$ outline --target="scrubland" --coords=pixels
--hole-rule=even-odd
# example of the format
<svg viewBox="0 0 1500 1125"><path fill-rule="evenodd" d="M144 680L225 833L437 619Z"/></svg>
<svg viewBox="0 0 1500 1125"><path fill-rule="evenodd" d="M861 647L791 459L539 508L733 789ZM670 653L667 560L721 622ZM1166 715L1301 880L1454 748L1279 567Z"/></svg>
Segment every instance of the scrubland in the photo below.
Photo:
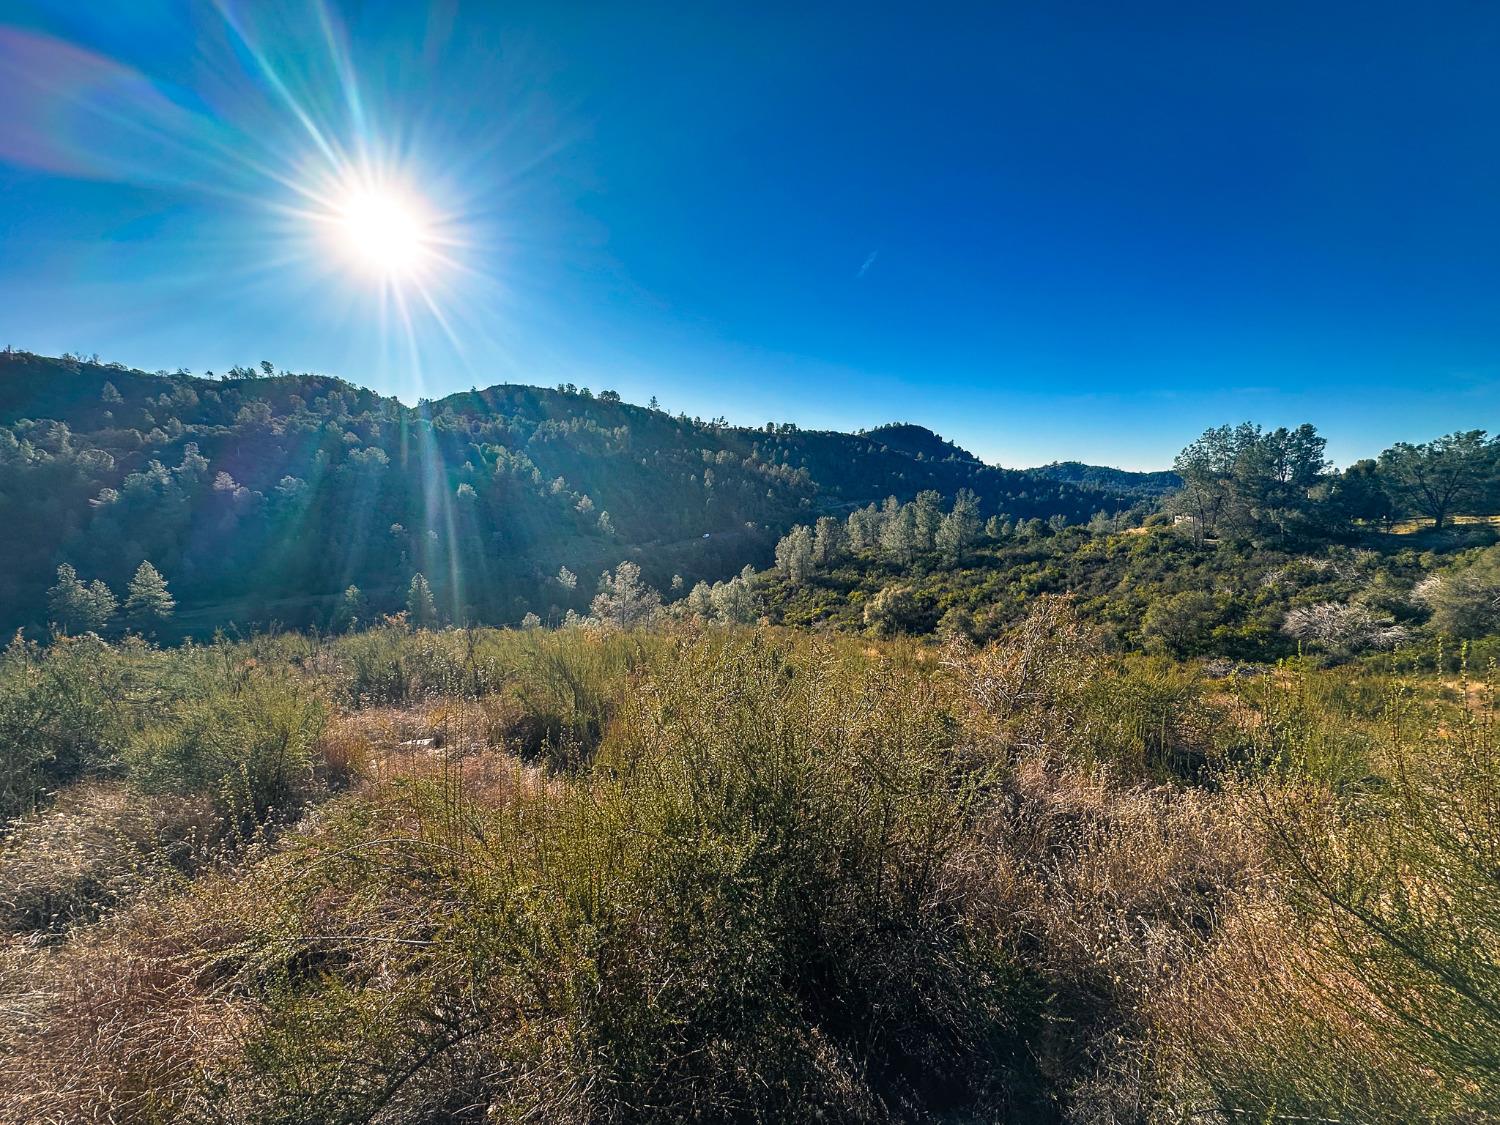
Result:
<svg viewBox="0 0 1500 1125"><path fill-rule="evenodd" d="M1235 1121L1482 1122L1500 1114L1500 768L1489 669L1305 667L1296 661L1215 680L1196 664L1110 651L1063 599L1043 598L1024 622L984 649L752 628L409 631L395 623L346 636L270 635L167 650L88 636L12 645L0 660L0 928L0 1119L19 1122Z"/></svg>

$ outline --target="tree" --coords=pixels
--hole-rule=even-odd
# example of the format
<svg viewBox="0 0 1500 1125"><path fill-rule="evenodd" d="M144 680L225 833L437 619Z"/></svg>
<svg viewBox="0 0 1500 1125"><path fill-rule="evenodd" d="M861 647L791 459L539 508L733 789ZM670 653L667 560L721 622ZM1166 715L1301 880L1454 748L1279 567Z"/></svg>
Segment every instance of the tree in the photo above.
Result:
<svg viewBox="0 0 1500 1125"><path fill-rule="evenodd" d="M129 583L124 609L126 618L131 626L142 632L159 625L171 617L176 604L165 579L149 561L142 561Z"/></svg>
<svg viewBox="0 0 1500 1125"><path fill-rule="evenodd" d="M1310 424L1267 432L1249 422L1210 429L1179 453L1173 464L1184 485L1171 501L1171 510L1192 520L1198 538L1222 536L1252 541L1273 540L1284 542L1322 528L1315 511L1329 467L1324 455L1326 442Z"/></svg>
<svg viewBox="0 0 1500 1125"><path fill-rule="evenodd" d="M1435 529L1442 529L1449 516L1485 503L1497 465L1497 443L1486 441L1485 430L1458 431L1423 444L1398 443L1382 453L1377 463L1381 478L1387 490L1402 510L1433 519Z"/></svg>
<svg viewBox="0 0 1500 1125"><path fill-rule="evenodd" d="M598 593L592 603L592 613L603 624L626 629L648 624L660 609L661 599L659 592L642 582L640 567L633 562L622 561L612 575L607 571L601 575Z"/></svg>
<svg viewBox="0 0 1500 1125"><path fill-rule="evenodd" d="M533 630L541 628L541 618L534 612L527 612L520 623L523 630Z"/></svg>
<svg viewBox="0 0 1500 1125"><path fill-rule="evenodd" d="M760 599L754 588L754 570L748 564L738 576L725 582L716 583L712 590L712 598L715 610L720 619L730 624L749 624L755 622L761 613Z"/></svg>
<svg viewBox="0 0 1500 1125"><path fill-rule="evenodd" d="M823 516L818 519L814 530L813 551L813 560L816 565L826 568L834 565L841 561L848 551L848 538L845 527L838 519L830 516Z"/></svg>
<svg viewBox="0 0 1500 1125"><path fill-rule="evenodd" d="M913 544L916 551L927 551L933 549L943 513L941 508L943 495L935 490L925 490L918 493L911 505Z"/></svg>
<svg viewBox="0 0 1500 1125"><path fill-rule="evenodd" d="M1327 484L1326 502L1337 514L1335 518L1342 523L1362 522L1388 525L1395 511L1393 500L1382 482L1377 462L1372 459L1363 459L1352 464Z"/></svg>
<svg viewBox="0 0 1500 1125"><path fill-rule="evenodd" d="M113 406L122 403L123 399L118 390L112 382L106 382L103 387L101 393L101 400L107 405Z"/></svg>
<svg viewBox="0 0 1500 1125"><path fill-rule="evenodd" d="M935 545L949 562L955 561L977 541L981 527L980 523L977 497L971 489L961 489L955 496L952 509L942 517L935 536Z"/></svg>
<svg viewBox="0 0 1500 1125"><path fill-rule="evenodd" d="M715 609L712 590L708 583L700 581L693 586L686 599L689 611L700 618L707 619L714 615Z"/></svg>
<svg viewBox="0 0 1500 1125"><path fill-rule="evenodd" d="M1200 437L1180 451L1174 461L1174 470L1182 480L1182 487L1172 498L1170 506L1173 511L1190 518L1198 541L1216 534L1218 521L1228 503L1229 495L1227 484L1233 470L1235 458L1236 431L1227 425L1206 430Z"/></svg>
<svg viewBox="0 0 1500 1125"><path fill-rule="evenodd" d="M913 505L901 505L892 497L886 501L886 508L882 515L882 524L879 541L882 554L888 559L902 565L910 564L917 550L916 515Z"/></svg>
<svg viewBox="0 0 1500 1125"><path fill-rule="evenodd" d="M407 613L412 624L420 628L430 628L437 623L438 613L430 586L424 575L418 571L411 579L406 600Z"/></svg>
<svg viewBox="0 0 1500 1125"><path fill-rule="evenodd" d="M562 588L570 591L576 588L577 582L577 576L565 566L561 566L559 570L556 580Z"/></svg>
<svg viewBox="0 0 1500 1125"><path fill-rule="evenodd" d="M800 585L812 576L814 569L814 537L806 525L798 525L779 541L775 549L776 566L792 583Z"/></svg>
<svg viewBox="0 0 1500 1125"><path fill-rule="evenodd" d="M78 577L75 569L70 564L61 564L57 569L58 582L48 592L48 602L54 623L69 632L101 631L107 627L118 606L117 598L102 581L95 580L86 585Z"/></svg>
<svg viewBox="0 0 1500 1125"><path fill-rule="evenodd" d="M850 544L855 551L871 550L879 546L882 523L882 514L872 502L866 508L854 510L849 516L846 525Z"/></svg>
<svg viewBox="0 0 1500 1125"><path fill-rule="evenodd" d="M334 615L334 627L341 631L352 631L366 618L368 611L367 601L359 587L351 584L344 591Z"/></svg>
<svg viewBox="0 0 1500 1125"><path fill-rule="evenodd" d="M1263 433L1255 426L1253 437L1242 448L1236 464L1233 486L1235 504L1232 511L1237 529L1258 539L1271 538L1283 543L1325 530L1315 516L1315 493L1326 480L1330 465L1325 457L1326 441L1312 425L1304 424L1293 430L1282 428Z"/></svg>

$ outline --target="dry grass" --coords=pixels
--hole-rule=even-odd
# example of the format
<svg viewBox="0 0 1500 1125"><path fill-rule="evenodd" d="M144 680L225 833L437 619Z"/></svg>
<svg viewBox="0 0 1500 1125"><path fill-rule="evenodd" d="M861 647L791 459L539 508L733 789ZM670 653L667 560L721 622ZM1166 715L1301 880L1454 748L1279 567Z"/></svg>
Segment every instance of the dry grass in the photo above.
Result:
<svg viewBox="0 0 1500 1125"><path fill-rule="evenodd" d="M348 778L347 792L322 791L298 824L242 842L188 881L130 881L204 802L137 799L122 785L78 788L50 812L21 822L0 863L19 930L0 951L0 1121L438 1121L899 1120L1216 1121L1330 1117L1351 1122L1482 1122L1492 1110L1483 1043L1445 1056L1442 1037L1401 1035L1401 1018L1489 1031L1483 1020L1329 905L1328 888L1381 911L1408 899L1423 907L1395 918L1447 971L1485 982L1495 927L1483 825L1496 823L1493 726L1452 701L1404 726L1367 713L1377 693L1350 679L1289 674L1206 696L1190 672L1161 663L1107 659L1061 601L1049 602L1002 647L923 660L910 646L815 640L768 630L530 641L425 637L410 660L388 634L362 641L361 658L402 702L349 708L328 721L314 747L319 777ZM22 904L22 892L92 902L74 913ZM437 669L452 691L416 691ZM480 673L465 673L465 653L489 654ZM343 676L337 659L303 665Z"/></svg>

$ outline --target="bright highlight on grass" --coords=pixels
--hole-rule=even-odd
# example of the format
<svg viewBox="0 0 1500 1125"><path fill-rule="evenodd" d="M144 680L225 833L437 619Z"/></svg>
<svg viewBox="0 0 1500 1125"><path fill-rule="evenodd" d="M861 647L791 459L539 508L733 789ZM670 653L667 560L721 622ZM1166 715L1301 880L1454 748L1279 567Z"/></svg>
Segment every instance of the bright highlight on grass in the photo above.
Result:
<svg viewBox="0 0 1500 1125"><path fill-rule="evenodd" d="M339 210L338 232L345 254L359 267L370 274L384 278L399 278L410 274L424 263L430 253L432 236L419 206L395 194L381 191L360 191L349 198Z"/></svg>

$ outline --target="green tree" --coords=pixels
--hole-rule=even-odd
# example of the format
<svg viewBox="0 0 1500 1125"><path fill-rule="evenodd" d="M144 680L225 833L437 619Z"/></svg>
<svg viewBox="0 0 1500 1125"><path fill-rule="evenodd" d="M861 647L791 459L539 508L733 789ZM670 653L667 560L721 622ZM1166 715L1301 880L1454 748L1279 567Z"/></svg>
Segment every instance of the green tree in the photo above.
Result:
<svg viewBox="0 0 1500 1125"><path fill-rule="evenodd" d="M143 632L160 625L172 616L176 603L168 588L166 580L149 561L142 561L130 581L124 606L125 616L131 626Z"/></svg>
<svg viewBox="0 0 1500 1125"><path fill-rule="evenodd" d="M1496 443L1487 441L1485 430L1458 431L1423 444L1399 443L1381 453L1378 463L1380 477L1401 511L1433 519L1435 529L1441 529L1451 515L1472 510L1488 501L1497 462Z"/></svg>
<svg viewBox="0 0 1500 1125"><path fill-rule="evenodd" d="M885 509L882 513L882 521L879 540L881 552L886 558L900 565L907 565L914 559L917 548L916 513L913 505L902 505L893 496L886 501Z"/></svg>
<svg viewBox="0 0 1500 1125"><path fill-rule="evenodd" d="M715 609L712 590L708 583L699 580L690 591L686 600L689 611L700 618L708 619L714 616Z"/></svg>
<svg viewBox="0 0 1500 1125"><path fill-rule="evenodd" d="M893 585L880 590L865 606L864 615L865 624L879 635L886 636L920 631L922 623L922 614L912 587L904 585Z"/></svg>
<svg viewBox="0 0 1500 1125"><path fill-rule="evenodd" d="M53 623L68 632L98 632L106 628L118 607L117 599L103 582L97 580L85 585L71 565L65 563L56 568L57 582L48 592L48 603Z"/></svg>
<svg viewBox="0 0 1500 1125"><path fill-rule="evenodd" d="M1253 542L1274 541L1283 543L1325 530L1317 504L1327 478L1326 440L1310 425L1266 431L1249 422L1210 429L1179 453L1173 464L1184 484L1171 502L1171 511L1191 518L1198 538L1221 536Z"/></svg>
<svg viewBox="0 0 1500 1125"><path fill-rule="evenodd" d="M1343 522L1360 522L1388 525L1395 511L1393 500L1383 484L1377 462L1372 459L1363 459L1352 464L1327 485L1326 501L1337 513L1337 518Z"/></svg>
<svg viewBox="0 0 1500 1125"><path fill-rule="evenodd" d="M817 520L814 532L813 549L813 559L816 565L826 568L837 564L848 552L848 536L844 525L836 517L824 516Z"/></svg>
<svg viewBox="0 0 1500 1125"><path fill-rule="evenodd" d="M712 589L712 599L715 611L719 618L727 623L740 624L752 624L758 619L762 611L761 600L754 587L754 570L748 564L738 576L725 582L716 583Z"/></svg>
<svg viewBox="0 0 1500 1125"><path fill-rule="evenodd" d="M334 627L341 631L352 631L367 618L368 612L367 600L358 586L350 584L343 593L334 615Z"/></svg>
<svg viewBox="0 0 1500 1125"><path fill-rule="evenodd" d="M1143 616L1141 630L1142 639L1148 651L1163 652L1183 660L1201 654L1207 649L1214 628L1221 621L1221 613L1213 595L1199 591L1185 591L1153 602Z"/></svg>
<svg viewBox="0 0 1500 1125"><path fill-rule="evenodd" d="M650 623L660 608L661 600L659 592L642 581L640 567L633 562L623 561L616 568L613 574L606 572L601 575L599 591L592 603L592 613L602 623L619 628L632 628Z"/></svg>
<svg viewBox="0 0 1500 1125"><path fill-rule="evenodd" d="M419 572L413 575L409 587L406 602L408 616L413 625L423 628L430 628L438 622L438 615L433 595L429 584L424 575Z"/></svg>
<svg viewBox="0 0 1500 1125"><path fill-rule="evenodd" d="M934 549L937 533L943 516L942 507L942 494L935 490L923 490L917 494L911 506L913 539L915 549L919 551L928 551Z"/></svg>
<svg viewBox="0 0 1500 1125"><path fill-rule="evenodd" d="M935 545L950 563L957 560L977 541L981 529L977 496L970 489L961 489L955 497L952 509L942 517L935 536Z"/></svg>
<svg viewBox="0 0 1500 1125"><path fill-rule="evenodd" d="M776 567L795 584L805 583L812 575L814 570L814 536L807 526L799 524L778 542L775 549Z"/></svg>

